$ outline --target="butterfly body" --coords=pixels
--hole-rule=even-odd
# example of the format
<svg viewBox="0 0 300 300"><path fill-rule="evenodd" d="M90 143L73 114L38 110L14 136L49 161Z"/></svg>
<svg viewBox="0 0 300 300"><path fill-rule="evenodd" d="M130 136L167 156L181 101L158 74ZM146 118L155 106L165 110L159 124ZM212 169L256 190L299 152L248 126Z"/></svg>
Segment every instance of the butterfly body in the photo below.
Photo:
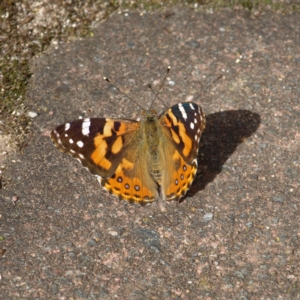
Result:
<svg viewBox="0 0 300 300"><path fill-rule="evenodd" d="M194 103L184 102L173 106L159 116L153 111L145 111L141 121L122 119L99 118L79 120L61 125L54 129L51 133L51 138L59 149L70 154L76 158L96 176L103 187L111 193L124 200L141 203L150 202L160 199L165 200L179 200L187 191L195 178L197 167L197 156L200 138L205 126L205 116L200 106Z"/></svg>

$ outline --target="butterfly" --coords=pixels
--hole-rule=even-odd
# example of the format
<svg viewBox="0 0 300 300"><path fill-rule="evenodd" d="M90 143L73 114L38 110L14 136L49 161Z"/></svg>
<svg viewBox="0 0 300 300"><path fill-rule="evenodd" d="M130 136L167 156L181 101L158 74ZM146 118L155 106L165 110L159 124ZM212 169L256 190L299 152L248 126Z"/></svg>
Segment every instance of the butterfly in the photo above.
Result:
<svg viewBox="0 0 300 300"><path fill-rule="evenodd" d="M142 204L159 200L178 200L186 194L196 176L197 168L197 157L200 139L206 124L205 114L200 106L191 102L183 102L170 107L159 116L154 110L144 111L140 121L128 119L108 118L86 118L63 124L51 131L51 139L60 150L71 155L80 161L92 174L96 175L103 188L120 199Z"/></svg>

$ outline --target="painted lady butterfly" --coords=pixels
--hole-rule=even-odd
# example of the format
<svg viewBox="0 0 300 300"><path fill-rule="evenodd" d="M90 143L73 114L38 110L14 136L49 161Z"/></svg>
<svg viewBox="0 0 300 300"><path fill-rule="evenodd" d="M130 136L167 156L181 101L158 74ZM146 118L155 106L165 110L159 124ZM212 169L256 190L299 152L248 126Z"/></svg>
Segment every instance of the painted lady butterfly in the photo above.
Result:
<svg viewBox="0 0 300 300"><path fill-rule="evenodd" d="M100 183L106 190L121 199L142 204L148 202L152 202L158 199L167 200L179 200L189 189L196 175L197 167L197 157L200 138L206 124L204 111L197 104L190 102L184 102L173 106L159 116L154 110L144 111L141 121L125 119L97 118L89 118L78 120L58 126L51 133L52 141L60 150L69 154L76 158L93 174L97 176Z"/></svg>

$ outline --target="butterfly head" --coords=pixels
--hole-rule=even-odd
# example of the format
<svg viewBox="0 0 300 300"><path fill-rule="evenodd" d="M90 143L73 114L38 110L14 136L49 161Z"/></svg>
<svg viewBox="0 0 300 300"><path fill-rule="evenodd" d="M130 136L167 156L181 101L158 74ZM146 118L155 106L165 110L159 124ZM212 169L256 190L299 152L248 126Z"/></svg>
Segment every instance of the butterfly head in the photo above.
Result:
<svg viewBox="0 0 300 300"><path fill-rule="evenodd" d="M146 118L153 117L157 116L157 111L155 110L143 110L141 114L142 116L142 117Z"/></svg>

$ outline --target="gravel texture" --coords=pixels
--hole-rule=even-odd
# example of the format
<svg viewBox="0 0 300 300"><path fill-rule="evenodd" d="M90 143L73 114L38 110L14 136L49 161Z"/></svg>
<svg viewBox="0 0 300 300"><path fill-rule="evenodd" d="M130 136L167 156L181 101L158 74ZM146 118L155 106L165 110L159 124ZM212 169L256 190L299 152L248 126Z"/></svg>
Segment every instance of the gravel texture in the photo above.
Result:
<svg viewBox="0 0 300 300"><path fill-rule="evenodd" d="M7 188L1 190L0 265L0 299L295 299L300 298L299 177L300 106L299 101L300 54L299 49L300 13L281 15L267 11L254 16L244 11L223 10L216 12L199 13L186 9L175 9L167 14L147 14L127 13L115 14L105 22L94 26L92 37L73 40L67 43L53 42L46 53L36 58L32 65L32 76L28 90L29 110L39 114L33 120L33 134L22 154L10 157L7 174L11 181ZM82 117L101 116L137 118L142 112L101 78L106 75L123 91L147 109L154 97L147 87L150 82L155 90L159 85L169 64L173 67L159 96L169 105L189 99L201 104L207 116L207 127L203 135L199 156L199 173L189 193L180 203L167 203L164 212L157 203L142 207L118 200L101 189L97 181L74 159L59 152L53 145L48 134L58 124ZM157 101L154 108L161 112L163 106Z"/></svg>

